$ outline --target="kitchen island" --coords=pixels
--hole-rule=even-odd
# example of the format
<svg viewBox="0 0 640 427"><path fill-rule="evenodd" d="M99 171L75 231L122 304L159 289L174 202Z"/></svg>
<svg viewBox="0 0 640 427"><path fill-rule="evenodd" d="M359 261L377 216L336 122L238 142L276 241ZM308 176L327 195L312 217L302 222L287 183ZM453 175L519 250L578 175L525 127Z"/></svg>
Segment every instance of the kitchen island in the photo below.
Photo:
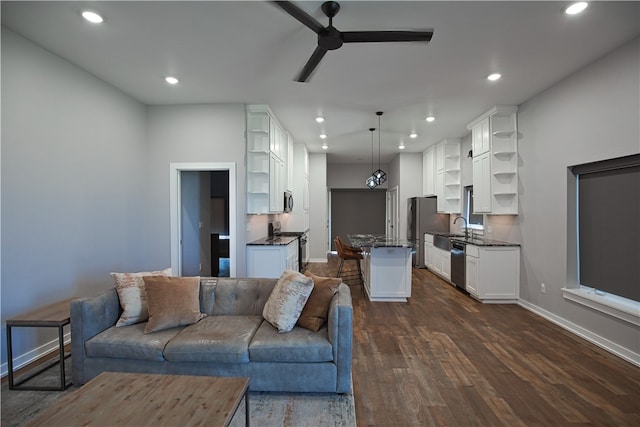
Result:
<svg viewBox="0 0 640 427"><path fill-rule="evenodd" d="M411 280L412 254L413 246L410 242L389 238L385 235L359 234L349 234L347 237L351 245L362 249L363 253L362 267L364 279L364 287L370 301L405 302L411 295Z"/></svg>

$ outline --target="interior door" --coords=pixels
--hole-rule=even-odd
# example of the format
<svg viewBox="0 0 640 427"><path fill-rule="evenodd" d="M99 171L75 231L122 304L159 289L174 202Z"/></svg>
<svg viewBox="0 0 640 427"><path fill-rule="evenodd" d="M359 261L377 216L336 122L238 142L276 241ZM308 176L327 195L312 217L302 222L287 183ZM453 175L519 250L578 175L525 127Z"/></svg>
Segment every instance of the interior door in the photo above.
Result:
<svg viewBox="0 0 640 427"><path fill-rule="evenodd" d="M387 192L387 227L386 232L387 236L395 240L399 239L399 229L398 196L398 188L399 187L395 186Z"/></svg>

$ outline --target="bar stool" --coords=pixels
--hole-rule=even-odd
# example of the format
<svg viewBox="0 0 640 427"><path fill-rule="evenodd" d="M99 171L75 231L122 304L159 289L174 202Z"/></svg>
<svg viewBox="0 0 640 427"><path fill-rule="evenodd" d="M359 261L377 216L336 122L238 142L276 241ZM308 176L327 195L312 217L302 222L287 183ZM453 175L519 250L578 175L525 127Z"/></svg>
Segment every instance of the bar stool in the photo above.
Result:
<svg viewBox="0 0 640 427"><path fill-rule="evenodd" d="M347 285L351 285L345 280L357 279L362 288L362 292L364 295L364 287L363 278L360 261L363 257L361 249L350 246L344 244L341 238L337 236L334 241L338 256L340 259L340 263L336 277L340 277ZM345 261L349 261L350 260L356 261L357 271L351 270L347 270L346 272L343 270Z"/></svg>

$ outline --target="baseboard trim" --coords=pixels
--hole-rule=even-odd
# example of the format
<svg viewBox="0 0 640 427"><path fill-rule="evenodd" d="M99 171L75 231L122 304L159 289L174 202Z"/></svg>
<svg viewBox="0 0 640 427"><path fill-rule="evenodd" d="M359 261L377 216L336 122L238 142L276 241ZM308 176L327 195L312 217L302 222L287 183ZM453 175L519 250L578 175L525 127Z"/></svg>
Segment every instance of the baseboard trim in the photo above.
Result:
<svg viewBox="0 0 640 427"><path fill-rule="evenodd" d="M14 372L21 368L26 366L45 356L58 350L59 348L59 340L56 338L32 350L17 357L14 357L13 364ZM8 373L8 363L5 362L0 365L0 376L5 377ZM63 337L65 346L71 342L71 332L67 332Z"/></svg>
<svg viewBox="0 0 640 427"><path fill-rule="evenodd" d="M552 313L526 301L520 299L518 304L524 308L538 315L572 333L594 344L636 366L640 367L640 354L634 352L611 341L588 330L578 325Z"/></svg>

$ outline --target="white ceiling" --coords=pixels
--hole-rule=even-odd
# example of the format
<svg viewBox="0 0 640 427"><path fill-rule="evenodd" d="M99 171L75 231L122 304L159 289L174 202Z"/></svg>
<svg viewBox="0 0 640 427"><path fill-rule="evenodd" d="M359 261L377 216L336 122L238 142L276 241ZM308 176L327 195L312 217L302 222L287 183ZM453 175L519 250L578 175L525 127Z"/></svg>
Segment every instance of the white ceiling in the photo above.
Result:
<svg viewBox="0 0 640 427"><path fill-rule="evenodd" d="M405 142L407 152L418 152L447 137L463 137L468 122L495 105L518 105L618 46L640 35L640 1L594 1L581 16L564 15L565 1L508 2L344 1L333 25L340 30L434 29L434 36L430 44L407 43L351 44L327 53L308 84L292 81L316 47L316 34L268 2L233 1L159 2L24 2L2 1L2 24L100 78L146 104L231 103L268 104L296 141L306 144L312 152L322 152L319 134L326 131L329 163L370 163L371 135L368 128L377 126L376 111L382 111L382 163L387 162L397 154L400 141ZM321 2L302 1L296 3L325 26L329 22L320 10ZM78 12L88 6L104 15L105 22L97 27L81 19ZM164 82L164 75L176 75L182 82L171 87ZM491 83L484 78L493 71L503 74L503 79ZM319 113L327 119L321 126L313 120ZM426 115L435 115L436 122L425 123ZM414 130L419 136L414 140L407 136Z"/></svg>

